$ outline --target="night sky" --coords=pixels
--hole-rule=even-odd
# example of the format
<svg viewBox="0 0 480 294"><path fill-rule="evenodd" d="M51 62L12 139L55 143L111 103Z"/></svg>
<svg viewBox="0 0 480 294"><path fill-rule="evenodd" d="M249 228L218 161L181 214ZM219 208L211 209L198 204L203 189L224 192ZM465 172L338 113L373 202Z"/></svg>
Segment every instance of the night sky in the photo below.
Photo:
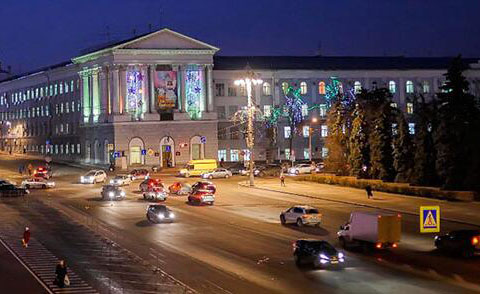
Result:
<svg viewBox="0 0 480 294"><path fill-rule="evenodd" d="M17 73L64 61L78 54L80 50L99 44L133 37L134 29L138 35L149 31L149 23L155 29L167 27L219 47L221 55L314 55L320 46L322 55L364 55L449 56L461 53L467 57L480 57L480 0L472 0L262 0L128 0L2 0L0 11L1 26L0 33L0 61L4 64L10 64Z"/></svg>

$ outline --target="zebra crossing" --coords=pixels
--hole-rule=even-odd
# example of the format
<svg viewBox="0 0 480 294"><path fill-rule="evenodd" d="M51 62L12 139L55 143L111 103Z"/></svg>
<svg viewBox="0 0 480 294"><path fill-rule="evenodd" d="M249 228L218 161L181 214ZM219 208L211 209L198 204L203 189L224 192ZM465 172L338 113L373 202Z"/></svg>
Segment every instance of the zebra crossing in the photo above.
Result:
<svg viewBox="0 0 480 294"><path fill-rule="evenodd" d="M49 293L76 294L95 294L99 293L74 272L71 268L67 268L70 281L70 287L60 288L52 282L55 280L55 266L59 263L60 259L55 256L34 238L31 238L29 243L28 248L24 248L21 242L18 232L15 232L2 230L0 233L0 241L10 249L29 269L33 273L43 286L48 288Z"/></svg>

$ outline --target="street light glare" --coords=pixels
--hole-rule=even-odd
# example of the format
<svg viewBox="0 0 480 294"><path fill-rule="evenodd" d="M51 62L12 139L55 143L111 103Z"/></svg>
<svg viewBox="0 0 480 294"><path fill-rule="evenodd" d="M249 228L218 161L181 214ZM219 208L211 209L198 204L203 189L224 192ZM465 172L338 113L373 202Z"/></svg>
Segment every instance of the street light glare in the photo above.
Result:
<svg viewBox="0 0 480 294"><path fill-rule="evenodd" d="M313 117L312 120L313 123L316 123L317 122L317 118L315 117Z"/></svg>

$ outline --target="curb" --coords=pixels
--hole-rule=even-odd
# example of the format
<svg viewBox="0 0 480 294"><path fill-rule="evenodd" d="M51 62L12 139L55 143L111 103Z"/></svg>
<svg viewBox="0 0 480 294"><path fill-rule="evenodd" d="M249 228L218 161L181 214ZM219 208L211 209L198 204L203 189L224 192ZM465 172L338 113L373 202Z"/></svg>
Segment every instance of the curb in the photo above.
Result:
<svg viewBox="0 0 480 294"><path fill-rule="evenodd" d="M378 206L366 204L359 203L348 201L335 199L320 197L304 194L285 191L281 191L273 189L257 187L257 186L252 187L243 183L239 182L238 185L246 188L250 188L260 190L280 193L297 196L307 198L323 200L333 202L352 205L362 207L371 208L398 213L410 215L419 216L419 213L416 213L399 209L383 208ZM441 220L462 224L480 227L480 224L473 223L460 220L452 218L447 218L441 217Z"/></svg>

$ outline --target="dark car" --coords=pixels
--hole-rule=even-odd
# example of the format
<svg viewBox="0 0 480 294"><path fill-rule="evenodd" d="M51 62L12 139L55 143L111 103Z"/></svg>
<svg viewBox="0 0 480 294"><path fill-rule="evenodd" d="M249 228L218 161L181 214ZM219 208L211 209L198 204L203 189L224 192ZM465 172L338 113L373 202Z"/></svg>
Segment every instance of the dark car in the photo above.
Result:
<svg viewBox="0 0 480 294"><path fill-rule="evenodd" d="M343 253L336 250L332 245L325 241L316 240L300 239L293 243L293 252L295 263L298 265L306 264L310 264L316 267L337 266L345 262L345 257Z"/></svg>
<svg viewBox="0 0 480 294"><path fill-rule="evenodd" d="M226 169L229 170L232 174L233 175L237 175L241 173L239 172L243 169L245 169L245 166L242 164L237 164L233 166L232 166Z"/></svg>
<svg viewBox="0 0 480 294"><path fill-rule="evenodd" d="M434 241L436 248L442 251L458 254L464 257L471 257L480 252L480 230L457 230L447 233L446 235L436 236Z"/></svg>
<svg viewBox="0 0 480 294"><path fill-rule="evenodd" d="M167 207L165 205L157 204L150 204L147 208L146 216L148 221L157 223L164 222L171 222L175 219L175 215L172 210L171 210Z"/></svg>
<svg viewBox="0 0 480 294"><path fill-rule="evenodd" d="M16 187L17 186L10 184L6 183L1 185L0 186L0 196L3 197L16 197L23 196L27 194L29 194L29 190L27 189Z"/></svg>
<svg viewBox="0 0 480 294"><path fill-rule="evenodd" d="M102 189L101 194L103 200L121 200L125 199L126 195L125 191L120 187L116 185L104 185Z"/></svg>
<svg viewBox="0 0 480 294"><path fill-rule="evenodd" d="M147 179L149 178L149 174L148 170L144 169L135 169L131 171L130 174L132 178L132 180L143 179Z"/></svg>
<svg viewBox="0 0 480 294"><path fill-rule="evenodd" d="M139 184L139 188L141 192L147 192L153 189L154 188L164 188L164 186L161 179L157 179L150 178L146 179Z"/></svg>

